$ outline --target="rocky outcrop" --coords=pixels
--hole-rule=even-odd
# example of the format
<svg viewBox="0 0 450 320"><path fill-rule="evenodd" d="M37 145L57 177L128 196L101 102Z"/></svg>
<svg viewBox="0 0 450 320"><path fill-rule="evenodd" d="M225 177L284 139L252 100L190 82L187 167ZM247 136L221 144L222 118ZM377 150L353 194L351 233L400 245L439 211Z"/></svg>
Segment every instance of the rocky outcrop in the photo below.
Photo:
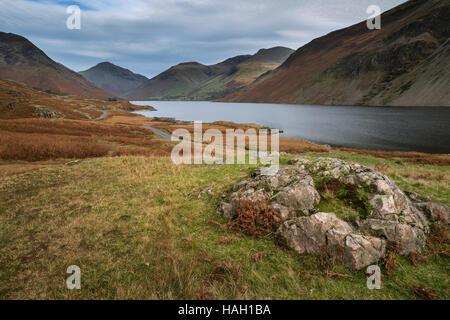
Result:
<svg viewBox="0 0 450 320"><path fill-rule="evenodd" d="M33 108L34 113L37 117L41 118L54 119L58 119L63 117L63 114L58 111L57 111L46 106L35 105Z"/></svg>
<svg viewBox="0 0 450 320"><path fill-rule="evenodd" d="M448 225L450 222L450 208L444 205L428 202L419 202L421 203L416 203L414 204L416 208L425 214L427 218L430 222L435 222L440 223L444 225Z"/></svg>
<svg viewBox="0 0 450 320"><path fill-rule="evenodd" d="M421 199L418 195L403 192L391 179L377 171L363 165L330 158L318 158L314 159L301 158L293 160L289 165L281 166L276 176L262 175L260 170L256 170L249 179L236 184L227 202L222 202L217 210L227 219L237 218L240 203L249 203L259 212L263 211L261 204L268 204L269 209L276 211L281 219L276 231L277 239L300 254L327 254L332 257L340 258L343 263L352 268L360 269L385 257L387 245L394 247L400 254L405 255L422 252L426 242L430 223L440 223L448 225L450 208L442 205L426 202L413 202L410 198ZM347 190L353 190L362 196L360 212L365 212L352 221L345 221L337 217L335 213L318 212L318 207L321 197L318 190L321 184L328 184Z"/></svg>

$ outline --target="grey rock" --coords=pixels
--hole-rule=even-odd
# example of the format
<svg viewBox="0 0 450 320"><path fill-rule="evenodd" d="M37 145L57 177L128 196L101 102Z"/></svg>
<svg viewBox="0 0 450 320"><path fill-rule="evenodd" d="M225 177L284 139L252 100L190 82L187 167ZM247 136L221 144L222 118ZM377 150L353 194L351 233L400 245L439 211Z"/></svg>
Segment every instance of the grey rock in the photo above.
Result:
<svg viewBox="0 0 450 320"><path fill-rule="evenodd" d="M288 208L293 211L297 212L298 214L309 215L315 208L319 204L320 200L320 196L316 189L312 186L308 185L297 184L284 190L276 195L274 201L279 204Z"/></svg>
<svg viewBox="0 0 450 320"><path fill-rule="evenodd" d="M368 219L362 222L362 227L367 228L372 235L385 238L391 244L396 247L399 253L403 255L409 255L407 254L422 252L426 242L426 237L425 233L422 229L406 224L399 223L391 221L376 219Z"/></svg>
<svg viewBox="0 0 450 320"><path fill-rule="evenodd" d="M58 111L57 111L46 106L35 105L33 108L34 113L37 117L51 119L58 119L63 117L63 114Z"/></svg>
<svg viewBox="0 0 450 320"><path fill-rule="evenodd" d="M327 244L326 235L327 231L333 229L347 233L351 233L353 229L349 224L337 218L335 214L331 213L318 213L307 217L298 217L285 222L278 228L277 233L278 237L290 248L301 254L307 253L310 254L323 254Z"/></svg>
<svg viewBox="0 0 450 320"><path fill-rule="evenodd" d="M330 256L341 258L343 263L351 268L358 270L363 268L376 262L385 256L386 250L386 241L375 237L366 236L355 233L344 234L343 232L332 229L327 232L328 248L328 252Z"/></svg>
<svg viewBox="0 0 450 320"><path fill-rule="evenodd" d="M388 177L370 167L333 158L300 158L289 161L290 165L280 166L276 176L266 176L259 170L255 170L251 177L235 185L232 193L220 206L220 212L230 220L235 217L243 200L258 210L263 210L266 206L280 214L281 220L277 230L277 236L289 247L301 254L323 254L325 249L330 256L342 258L344 264L355 269L360 269L384 257L387 243L396 247L399 253L405 255L421 252L426 244L430 222L449 223L449 207L427 202L413 203L414 199L420 199L419 195L403 191ZM352 225L338 218L332 213L317 213L320 196L315 187L313 178L326 177L339 180L343 184L354 186L367 195L370 208L369 217L357 217Z"/></svg>
<svg viewBox="0 0 450 320"><path fill-rule="evenodd" d="M421 203L416 203L414 204L416 208L426 215L426 216L430 222L438 222L444 225L448 225L450 222L450 208L444 205L434 203L430 202L423 202Z"/></svg>
<svg viewBox="0 0 450 320"><path fill-rule="evenodd" d="M354 269L360 269L377 261L385 255L386 244L384 240L378 238L365 236L357 233L348 223L339 219L332 213L319 213L306 217L299 217L282 224L277 231L277 235L283 243L300 254L322 254L326 252L332 257L340 258L344 264Z"/></svg>
<svg viewBox="0 0 450 320"><path fill-rule="evenodd" d="M221 202L218 209L218 213L223 215L224 218L231 220L235 218L236 218L237 215L235 211L233 211L233 208L231 204L225 202Z"/></svg>

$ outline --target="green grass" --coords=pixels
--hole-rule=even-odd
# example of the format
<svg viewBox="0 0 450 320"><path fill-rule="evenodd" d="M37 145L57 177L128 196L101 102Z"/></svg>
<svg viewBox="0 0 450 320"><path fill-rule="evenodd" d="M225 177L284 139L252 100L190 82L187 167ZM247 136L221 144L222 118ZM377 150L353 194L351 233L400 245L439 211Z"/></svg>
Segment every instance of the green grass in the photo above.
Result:
<svg viewBox="0 0 450 320"><path fill-rule="evenodd" d="M414 267L407 259L398 258L399 266L390 280L383 269L383 286L381 290L367 290L364 270L352 271L340 264L321 267L319 257L299 256L295 252L277 247L272 234L258 239L226 233L215 222L222 224L227 222L215 212L222 195L228 193L234 184L248 175L255 167L247 165L186 166L176 167L166 158L121 157L96 159L76 166L58 166L3 179L0 186L0 299L24 298L31 299L293 299L416 299L411 286L431 287L440 298L449 298L449 259L442 256ZM65 288L66 268L73 264L80 266L82 273L82 290L70 291ZM448 198L447 180L416 187L433 199ZM413 183L403 176L403 167L389 161L386 170L395 170L396 179L414 191ZM325 269L350 276L343 279L335 279L322 276ZM270 254L258 263L251 260L251 255L266 250ZM358 156L360 163L375 164L381 160ZM423 168L428 172L440 171L448 178L449 168ZM340 203L330 203L327 211L340 208ZM223 238L232 238L236 242L221 244ZM342 153L335 156L352 158L356 156ZM434 190L437 186L444 191Z"/></svg>

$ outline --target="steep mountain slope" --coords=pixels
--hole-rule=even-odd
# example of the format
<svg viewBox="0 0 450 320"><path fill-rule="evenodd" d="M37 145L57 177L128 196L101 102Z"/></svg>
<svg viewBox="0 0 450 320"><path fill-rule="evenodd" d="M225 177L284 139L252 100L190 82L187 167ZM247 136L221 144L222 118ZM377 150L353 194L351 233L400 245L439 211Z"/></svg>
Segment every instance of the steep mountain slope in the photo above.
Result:
<svg viewBox="0 0 450 320"><path fill-rule="evenodd" d="M449 39L450 35L450 0L411 0L381 15L382 30L368 30L365 21L345 29L333 32L323 37L316 39L299 49L277 69L264 76L247 88L225 97L223 101L350 105L432 105L437 106L450 105Z"/></svg>
<svg viewBox="0 0 450 320"><path fill-rule="evenodd" d="M149 80L145 76L131 72L130 70L120 67L108 62L103 62L85 71L79 72L82 76L96 85L101 88L116 95L121 96L138 87L146 81Z"/></svg>
<svg viewBox="0 0 450 320"><path fill-rule="evenodd" d="M61 94L69 94L92 98L106 98L115 96L97 87L77 73L52 60L42 51L25 38L14 34L0 32L0 79L8 79L22 82L31 87L41 90L46 90Z"/></svg>
<svg viewBox="0 0 450 320"><path fill-rule="evenodd" d="M168 100L210 100L220 98L249 84L263 74L278 67L293 51L292 49L279 47L268 49L263 49L254 55L247 55L237 56L226 60L218 64L207 66L196 62L182 63L169 69L127 94L126 97L130 99L141 100L151 100L155 99Z"/></svg>

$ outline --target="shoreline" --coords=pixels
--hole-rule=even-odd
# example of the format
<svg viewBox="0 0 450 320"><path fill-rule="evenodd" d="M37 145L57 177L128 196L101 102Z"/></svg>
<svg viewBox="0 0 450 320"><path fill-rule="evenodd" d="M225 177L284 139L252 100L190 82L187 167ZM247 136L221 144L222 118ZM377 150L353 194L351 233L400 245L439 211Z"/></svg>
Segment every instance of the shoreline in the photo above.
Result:
<svg viewBox="0 0 450 320"><path fill-rule="evenodd" d="M446 156L450 156L450 153L437 153L425 152L413 150L391 150L379 149L361 148L357 148L349 146L332 144L332 143L315 142L310 140L294 137L283 137L285 138L292 139L300 141L304 141L313 145L327 149L332 150L341 150L358 152L373 153L389 153L394 155L399 154L418 154L423 155ZM139 115L149 119L155 119L163 121L167 121L173 123L178 123L193 124L195 121L180 120L174 117L151 117L138 113L143 110L140 110L130 112L130 113ZM240 123L229 121L223 121L221 122L226 122L238 125L245 125L250 123ZM206 125L214 124L214 122L202 122ZM265 127L257 123L253 123L251 124L266 128ZM156 108L152 107L151 108L155 109L149 111L158 111ZM281 133L285 132L281 129L278 129ZM267 128L268 129L277 129L275 128Z"/></svg>

